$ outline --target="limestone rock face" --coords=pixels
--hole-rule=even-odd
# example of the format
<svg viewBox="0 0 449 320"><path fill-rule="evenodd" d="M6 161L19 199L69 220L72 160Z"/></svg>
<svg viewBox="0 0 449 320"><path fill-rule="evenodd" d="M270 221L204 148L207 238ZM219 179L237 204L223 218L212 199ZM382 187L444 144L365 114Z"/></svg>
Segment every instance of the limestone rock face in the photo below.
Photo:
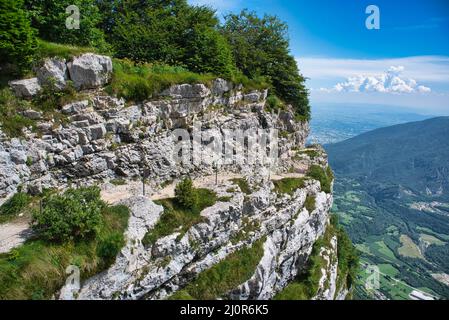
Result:
<svg viewBox="0 0 449 320"><path fill-rule="evenodd" d="M55 86L55 88L61 90L66 86L66 82L68 78L68 72L66 63L66 59L56 58L50 58L52 59L46 58L42 66L36 70L37 77L41 85L47 84L51 84Z"/></svg>
<svg viewBox="0 0 449 320"><path fill-rule="evenodd" d="M80 101L68 104L62 107L61 111L66 114L78 114L83 112L88 106L89 102L86 100L82 100L84 101Z"/></svg>
<svg viewBox="0 0 449 320"><path fill-rule="evenodd" d="M336 296L337 275L338 264L337 251L337 237L335 236L331 239L329 248L323 247L320 251L320 256L324 259L325 263L325 267L321 271L322 275L319 281L319 286L318 291L314 299L319 300L332 300Z"/></svg>
<svg viewBox="0 0 449 320"><path fill-rule="evenodd" d="M172 98L176 98L180 99L185 98L202 98L210 94L210 90L203 84L183 84L179 85L175 85L164 91L160 94L164 96L169 96Z"/></svg>
<svg viewBox="0 0 449 320"><path fill-rule="evenodd" d="M253 92L254 98L245 100L245 95L230 83L222 79L216 79L210 89L203 85L188 84L173 86L165 92L175 98L162 98L125 107L125 100L101 94L95 95L85 100L75 101L62 107L61 111L68 121L59 125L42 118L42 114L31 110L23 112L25 116L36 120L36 128L40 131L39 135L26 131L26 137L20 144L20 149L38 166L16 165L11 160L0 164L0 172L10 172L0 186L0 200L6 198L21 184L24 190L57 187L65 187L68 180L83 184L119 177L139 178L143 164L149 171L149 180L154 188L164 182L188 174L196 176L213 173L213 159L207 151L207 145L194 145L203 153L198 163L186 163L181 166L174 160L175 146L172 134L174 129L179 128L190 129L197 120L200 125L198 129L205 140L223 136L230 130L248 130L259 128L285 130L285 123L277 114L264 111L266 92ZM287 161L294 156L286 152L293 148L303 148L309 127L305 123L296 125L296 131L285 138L279 138L279 153L285 158L279 165L279 170L288 171L292 165ZM226 165L221 169L236 172L253 170L241 154L237 154L234 164ZM0 140L0 146L9 156L19 145L6 137ZM186 148L195 147L187 143ZM239 148L235 141L233 147ZM255 162L259 163L261 159L257 158Z"/></svg>
<svg viewBox="0 0 449 320"><path fill-rule="evenodd" d="M112 71L112 61L110 57L88 53L87 53L73 59L73 61L68 63L68 68L71 80L73 81L75 88L82 89L97 88L107 83L111 77Z"/></svg>
<svg viewBox="0 0 449 320"><path fill-rule="evenodd" d="M42 89L39 83L38 78L31 78L29 79L17 80L11 81L10 80L9 85L14 92L16 96L24 98L31 98L34 96Z"/></svg>
<svg viewBox="0 0 449 320"><path fill-rule="evenodd" d="M209 144L231 132L251 132L256 129L272 130L282 132L277 141L279 160L274 167L268 167L263 157L254 152L238 153L239 145L237 139L227 142L226 147L236 150L233 161L221 164L220 171L237 175L248 182L251 191L244 193L236 183L230 180L207 185L221 200L201 212L202 220L187 230L176 230L145 247L142 243L145 234L155 226L163 213L163 208L144 197L132 197L122 202L130 208L131 214L126 235L126 245L108 270L85 281L80 288L65 287L60 290L60 299L164 299L183 288L199 274L226 258L230 254L260 241L264 242L261 257L250 278L217 298L234 299L269 299L282 289L304 269L314 243L325 232L333 196L322 191L319 181L308 178L301 187L290 194L279 193L272 182L272 175L286 177L291 174L303 177L312 164L327 168L327 158L323 149L315 146L316 156L299 155L297 151L304 148L309 129L308 122L297 122L290 106L279 112L267 112L265 106L268 91L248 91L223 79L215 79L210 86L202 84L184 84L171 86L154 99L129 105L122 99L105 95L101 90L88 90L85 99L64 105L61 109L65 121L45 120L43 116L28 109L22 114L35 120L38 134L24 129L24 139L7 138L0 130L0 205L20 187L25 191L36 194L47 188L67 188L71 183L90 185L120 178L131 180L141 177L143 167L147 172L148 189L154 192L163 184L189 175L194 179L212 175L214 171L214 160ZM70 78L78 90L98 88L108 82L113 67L110 58L91 54L83 54L67 64L62 60L47 60L38 72L39 78L16 81L10 84L20 95L30 97L41 89L39 83L54 77L61 89ZM330 275L330 282L335 283L337 265L333 257L337 246L334 242L332 248L321 252L323 259L329 262L323 276L316 299L344 298L345 292L336 292L335 284L328 285L324 276ZM180 146L185 150L198 152L201 156L194 161L179 163L174 156ZM187 139L178 145L173 133L177 129L185 129L188 134L199 133L203 141ZM307 196L315 197L315 209L311 213L304 207Z"/></svg>
<svg viewBox="0 0 449 320"><path fill-rule="evenodd" d="M211 187L219 197L226 196L229 200L219 202L201 212L204 221L192 226L185 234L176 231L172 234L161 238L147 248L142 245L141 241L146 232L152 228L160 217L163 209L144 197L132 198L126 202L132 212L127 234L127 244L112 267L106 272L87 280L76 295L78 299L164 299L181 289L200 273L218 263L232 253L245 247L251 246L258 240L263 241L263 255L251 279L225 294L222 298L239 299L270 299L287 285L305 267L314 243L325 231L332 202L332 195L321 192L319 182L312 180L291 195L276 194L273 184L267 182L268 176L260 176L265 182L263 187L249 195L244 195L239 188L230 181ZM306 195L314 195L316 199L316 209L309 213L304 207ZM244 233L249 222L259 226L252 231ZM328 293L323 291L322 295L331 296L335 290ZM66 293L66 287L61 291ZM240 235L237 242L236 235Z"/></svg>

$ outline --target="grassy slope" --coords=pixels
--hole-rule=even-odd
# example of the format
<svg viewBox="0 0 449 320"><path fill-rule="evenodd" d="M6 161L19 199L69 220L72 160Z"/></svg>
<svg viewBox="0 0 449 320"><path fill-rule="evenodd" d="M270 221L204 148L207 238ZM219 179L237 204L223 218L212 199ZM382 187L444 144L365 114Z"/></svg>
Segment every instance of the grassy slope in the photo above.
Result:
<svg viewBox="0 0 449 320"><path fill-rule="evenodd" d="M0 300L7 299L49 299L64 284L66 276L65 272L66 266L75 265L80 268L82 279L87 278L107 268L113 261L105 261L97 255L97 247L101 240L115 233L123 234L127 226L129 214L128 208L121 206L115 207L107 207L103 212L103 221L101 229L96 237L87 241L73 242L62 244L50 243L39 240L30 240L21 246L6 254L0 254Z"/></svg>
<svg viewBox="0 0 449 320"><path fill-rule="evenodd" d="M200 214L202 210L215 204L217 200L216 194L214 192L207 189L196 189L198 196L198 203L196 207L190 210L184 208L177 203L175 199L165 199L157 201L156 202L164 207L164 212L159 220L152 230L151 230L144 236L143 243L146 245L150 245L156 242L158 239L171 234L176 231L180 231L182 235L192 226L202 221L202 218Z"/></svg>
<svg viewBox="0 0 449 320"><path fill-rule="evenodd" d="M246 247L229 255L223 260L209 269L200 273L198 277L187 285L184 289L177 292L168 299L173 300L207 300L216 299L250 279L253 274L263 255L263 245L266 239L265 237L257 241L250 247Z"/></svg>

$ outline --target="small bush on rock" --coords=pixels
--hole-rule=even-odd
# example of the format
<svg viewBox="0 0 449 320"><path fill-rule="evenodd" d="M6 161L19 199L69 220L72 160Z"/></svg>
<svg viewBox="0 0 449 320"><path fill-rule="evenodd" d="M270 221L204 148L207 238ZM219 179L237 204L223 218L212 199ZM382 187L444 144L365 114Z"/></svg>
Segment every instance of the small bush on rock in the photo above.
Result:
<svg viewBox="0 0 449 320"><path fill-rule="evenodd" d="M97 186L88 188L72 189L67 190L63 195L54 195L45 200L42 212L38 211L33 214L33 228L41 238L51 241L56 241L61 242L71 240L80 240L96 234L99 226L102 220L101 214L104 204L100 198L100 190Z"/></svg>
<svg viewBox="0 0 449 320"><path fill-rule="evenodd" d="M124 245L124 239L123 234L117 232L109 235L104 239L101 239L98 245L97 250L97 255L102 258L106 261L112 261L116 256Z"/></svg>
<svg viewBox="0 0 449 320"><path fill-rule="evenodd" d="M194 188L193 187L193 183L191 179L187 178L178 183L175 189L175 196L178 203L185 208L189 209L193 209L197 205L198 201L198 197L196 192Z"/></svg>
<svg viewBox="0 0 449 320"><path fill-rule="evenodd" d="M316 180L320 181L322 191L326 192L327 193L331 193L332 183L333 179L333 175L332 171L329 166L326 170L317 165L312 165L309 170L307 175L312 178Z"/></svg>

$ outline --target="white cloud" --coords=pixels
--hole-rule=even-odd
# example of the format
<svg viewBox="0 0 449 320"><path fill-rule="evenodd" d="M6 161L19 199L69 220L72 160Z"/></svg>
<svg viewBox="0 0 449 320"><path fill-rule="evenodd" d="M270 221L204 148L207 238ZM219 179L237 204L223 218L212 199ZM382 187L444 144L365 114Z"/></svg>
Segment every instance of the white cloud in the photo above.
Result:
<svg viewBox="0 0 449 320"><path fill-rule="evenodd" d="M391 66L388 70L382 73L373 75L362 74L354 76L348 77L346 81L337 83L333 88L327 90L327 91L342 92L367 92L390 93L427 93L431 91L431 89L422 85L418 85L417 81L413 79L404 77L402 74L405 69L404 66ZM326 89L322 90L326 92Z"/></svg>
<svg viewBox="0 0 449 320"><path fill-rule="evenodd" d="M385 59L346 59L319 57L302 57L297 59L301 72L310 79L315 82L333 80L335 83L349 77L357 76L362 74L373 75L379 74L383 72L390 66L404 66L403 75L419 82L424 82L449 84L449 57L443 56L418 56L412 57Z"/></svg>
<svg viewBox="0 0 449 320"><path fill-rule="evenodd" d="M300 69L304 76L308 78L307 85L311 92L311 104L318 103L347 103L391 105L416 108L426 113L449 115L449 56L419 56L412 57L385 59L347 59L316 57L305 57L297 59ZM398 77L392 82L383 82L387 74L393 75L392 79ZM409 93L402 93L394 94L382 91L388 89L394 92L406 92L414 89ZM357 92L349 83L356 84L360 88ZM363 87L366 91L359 90L363 83ZM356 78L351 83L348 78ZM336 90L336 84L340 84Z"/></svg>

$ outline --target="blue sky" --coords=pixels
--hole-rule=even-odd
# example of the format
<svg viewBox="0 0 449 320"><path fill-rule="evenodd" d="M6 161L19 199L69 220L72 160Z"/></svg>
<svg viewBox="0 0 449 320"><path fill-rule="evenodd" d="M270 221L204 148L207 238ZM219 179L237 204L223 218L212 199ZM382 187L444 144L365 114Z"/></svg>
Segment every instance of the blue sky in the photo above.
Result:
<svg viewBox="0 0 449 320"><path fill-rule="evenodd" d="M226 1L206 0L188 0L194 4L208 5L215 8L220 16L228 12L237 12L246 7L260 14L267 13L276 15L288 23L292 53L297 59L302 73L309 78L307 84L311 92L312 103L328 102L379 103L418 108L424 113L449 114L449 1L445 0L410 1L400 0L343 0L297 0L293 1L279 0L230 0ZM368 5L376 5L380 10L380 30L368 30L365 26L365 21L368 16L364 11Z"/></svg>

